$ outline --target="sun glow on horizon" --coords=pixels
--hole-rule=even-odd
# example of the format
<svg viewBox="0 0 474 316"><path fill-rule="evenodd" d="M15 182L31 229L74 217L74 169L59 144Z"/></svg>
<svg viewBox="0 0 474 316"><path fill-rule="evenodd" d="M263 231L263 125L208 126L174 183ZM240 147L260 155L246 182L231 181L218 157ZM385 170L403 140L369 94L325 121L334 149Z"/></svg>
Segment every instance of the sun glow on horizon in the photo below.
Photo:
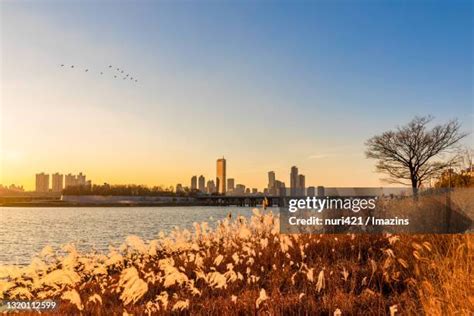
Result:
<svg viewBox="0 0 474 316"><path fill-rule="evenodd" d="M80 3L44 2L1 2L1 10L0 183L24 185L27 190L34 190L34 175L39 172L84 173L95 183L160 185L171 186L181 183L188 185L192 175L215 179L215 160L223 154L228 158L228 176L249 187L264 188L267 184L267 171L274 170L279 178L289 184L290 166L297 165L306 177L307 185L344 186L381 186L380 175L374 173L374 163L364 157L364 142L373 135L408 121L415 115L431 114L440 119L459 117L467 131L472 131L472 75L466 65L471 62L472 49L470 33L465 30L471 16L458 14L449 24L439 26L437 11L432 12L421 6L413 5L411 11L375 6L341 12L340 4L314 3L303 9L298 6L284 12L273 4L226 3L198 5L191 3ZM118 77L116 67L136 76L138 82ZM418 63L427 51L431 51L430 58ZM383 29L393 33L389 42ZM346 36L348 28L358 40ZM400 27L401 20L411 28ZM474 143L472 135L466 143Z"/></svg>

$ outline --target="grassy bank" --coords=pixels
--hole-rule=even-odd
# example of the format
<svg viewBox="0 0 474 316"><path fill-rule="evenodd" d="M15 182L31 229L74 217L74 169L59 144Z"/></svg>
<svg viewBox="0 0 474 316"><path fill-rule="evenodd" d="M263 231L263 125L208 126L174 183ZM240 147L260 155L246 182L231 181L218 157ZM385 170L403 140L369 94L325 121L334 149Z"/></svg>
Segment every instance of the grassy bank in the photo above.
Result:
<svg viewBox="0 0 474 316"><path fill-rule="evenodd" d="M55 313L63 315L89 314L98 315L147 315L176 313L205 315L278 314L362 314L366 315L393 314L467 315L474 310L472 269L474 242L473 235L279 235L279 217L256 212L250 221L243 218L223 220L215 230L210 230L205 223L196 224L193 231L178 230L167 236L162 234L155 240L146 243L131 235L119 249L112 249L108 255L78 253L73 246L65 246L66 255L59 255L48 246L28 267L0 267L0 299L55 299L61 302Z"/></svg>

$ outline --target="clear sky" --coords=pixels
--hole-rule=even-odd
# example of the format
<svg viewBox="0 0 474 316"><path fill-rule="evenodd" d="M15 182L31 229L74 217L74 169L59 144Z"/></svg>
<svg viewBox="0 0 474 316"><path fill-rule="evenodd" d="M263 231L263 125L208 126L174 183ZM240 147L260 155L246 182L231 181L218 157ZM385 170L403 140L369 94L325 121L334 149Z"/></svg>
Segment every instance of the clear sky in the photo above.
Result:
<svg viewBox="0 0 474 316"><path fill-rule="evenodd" d="M306 177L306 185L347 186L378 186L380 175L374 173L374 162L364 158L364 142L373 135L407 122L415 115L433 114L439 122L458 117L467 131L473 131L473 1L340 1L303 2L263 1L50 1L1 1L1 39L0 184L23 184L28 189L34 189L34 174L38 172L85 173L95 183L131 183L157 185L188 184L192 174L215 178L215 159L224 155L227 159L227 175L248 186L262 188L267 184L266 171L274 170L278 178L289 184L290 167L295 164ZM113 77L108 65L121 68L139 79L138 83ZM465 141L474 144L472 136Z"/></svg>

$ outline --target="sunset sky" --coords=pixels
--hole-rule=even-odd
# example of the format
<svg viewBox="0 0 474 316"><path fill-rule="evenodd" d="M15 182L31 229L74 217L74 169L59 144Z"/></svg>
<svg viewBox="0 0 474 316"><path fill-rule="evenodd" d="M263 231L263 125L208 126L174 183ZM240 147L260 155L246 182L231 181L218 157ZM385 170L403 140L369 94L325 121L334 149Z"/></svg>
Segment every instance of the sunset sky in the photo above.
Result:
<svg viewBox="0 0 474 316"><path fill-rule="evenodd" d="M306 177L306 185L347 186L379 186L381 176L373 172L375 162L364 158L364 142L373 135L407 122L415 115L433 114L438 122L458 117L467 132L473 132L473 1L317 1L313 2L225 1L165 1L161 2L93 1L1 1L1 23L0 184L23 184L28 189L34 189L34 174L38 172L84 173L95 183L131 183L153 185L174 185L179 182L188 185L192 174L215 178L216 158L227 157L227 175L248 186L261 188L267 185L267 171L274 170L278 178L289 184L290 167L295 164ZM121 68L138 79L138 83L114 77L108 65ZM472 134L464 143L474 146Z"/></svg>

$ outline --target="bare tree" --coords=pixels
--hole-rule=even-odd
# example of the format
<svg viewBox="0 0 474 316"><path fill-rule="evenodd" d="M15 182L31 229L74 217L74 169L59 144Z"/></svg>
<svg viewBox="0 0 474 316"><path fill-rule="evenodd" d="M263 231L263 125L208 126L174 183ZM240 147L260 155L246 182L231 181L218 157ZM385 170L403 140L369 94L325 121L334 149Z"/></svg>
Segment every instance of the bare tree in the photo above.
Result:
<svg viewBox="0 0 474 316"><path fill-rule="evenodd" d="M472 171L474 170L473 168L474 148L464 147L461 154L462 158L462 167L463 171Z"/></svg>
<svg viewBox="0 0 474 316"><path fill-rule="evenodd" d="M376 168L377 172L384 173L389 176L385 180L391 183L410 184L413 190L415 196L419 188L425 180L437 175L443 170L453 165L459 159L456 154L446 159L445 154L452 154L458 142L468 134L460 132L461 124L456 120L452 120L444 124L434 126L432 129L428 129L428 125L434 118L430 116L424 117L416 117L406 125L373 137L366 142L366 157L377 160Z"/></svg>

